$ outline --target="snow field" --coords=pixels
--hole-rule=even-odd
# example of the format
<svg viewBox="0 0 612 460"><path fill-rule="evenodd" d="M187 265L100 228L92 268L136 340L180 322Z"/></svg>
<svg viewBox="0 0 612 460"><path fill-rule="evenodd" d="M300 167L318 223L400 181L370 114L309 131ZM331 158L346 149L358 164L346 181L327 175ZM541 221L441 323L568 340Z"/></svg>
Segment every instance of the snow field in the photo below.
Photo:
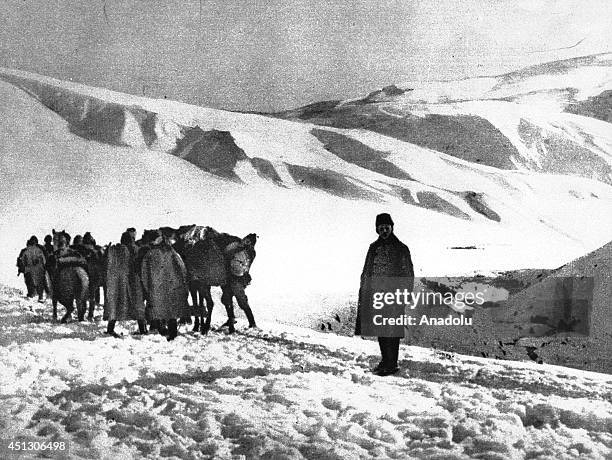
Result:
<svg viewBox="0 0 612 460"><path fill-rule="evenodd" d="M612 377L554 366L480 359L401 345L400 356L401 373L383 379L368 372L380 357L376 341L318 333L308 329L265 322L262 330L240 332L233 336L215 332L205 337L188 332L191 326L182 326L179 338L170 343L158 335L132 336L135 324L121 322L122 340L103 336L104 322L59 324L50 323L50 306L24 299L20 291L0 287L0 399L0 423L4 436L40 440L69 439L73 458L237 458L240 454L248 458L457 458L605 458L612 450Z"/></svg>

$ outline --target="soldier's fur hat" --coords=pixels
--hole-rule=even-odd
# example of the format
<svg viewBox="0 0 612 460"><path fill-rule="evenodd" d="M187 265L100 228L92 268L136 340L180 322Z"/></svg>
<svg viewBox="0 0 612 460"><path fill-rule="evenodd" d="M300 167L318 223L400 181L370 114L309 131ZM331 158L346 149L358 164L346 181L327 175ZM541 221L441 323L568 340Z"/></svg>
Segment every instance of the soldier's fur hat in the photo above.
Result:
<svg viewBox="0 0 612 460"><path fill-rule="evenodd" d="M390 214L386 213L383 213L376 216L376 221L375 226L377 227L380 225L389 225L393 226L394 224Z"/></svg>

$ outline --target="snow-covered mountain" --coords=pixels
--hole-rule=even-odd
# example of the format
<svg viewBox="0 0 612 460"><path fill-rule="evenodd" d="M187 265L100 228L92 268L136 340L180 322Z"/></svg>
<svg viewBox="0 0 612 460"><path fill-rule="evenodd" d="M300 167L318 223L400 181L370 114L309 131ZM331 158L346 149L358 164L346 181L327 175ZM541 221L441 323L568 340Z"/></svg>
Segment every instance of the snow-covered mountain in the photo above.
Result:
<svg viewBox="0 0 612 460"><path fill-rule="evenodd" d="M373 216L382 211L392 212L398 236L410 246L418 274L445 275L527 267L554 268L612 240L611 136L608 122L562 110L582 103L600 106L610 83L610 55L601 55L486 79L389 87L362 100L320 105L275 116L238 113L128 95L8 69L0 69L0 130L1 282L19 286L13 259L31 233L41 237L53 228L65 228L73 234L91 231L100 243L115 241L126 227L144 228L196 223L241 235L254 231L260 235L250 291L257 313L272 318L299 323L333 307L353 305L367 244L374 239Z"/></svg>
<svg viewBox="0 0 612 460"><path fill-rule="evenodd" d="M612 183L610 149L612 142L609 124L601 121L612 121L612 54L608 53L538 65L499 76L424 83L410 82L388 86L361 99L323 102L277 114L280 118L305 121L319 125L347 129L364 129L448 154L471 162L502 168L577 175Z"/></svg>

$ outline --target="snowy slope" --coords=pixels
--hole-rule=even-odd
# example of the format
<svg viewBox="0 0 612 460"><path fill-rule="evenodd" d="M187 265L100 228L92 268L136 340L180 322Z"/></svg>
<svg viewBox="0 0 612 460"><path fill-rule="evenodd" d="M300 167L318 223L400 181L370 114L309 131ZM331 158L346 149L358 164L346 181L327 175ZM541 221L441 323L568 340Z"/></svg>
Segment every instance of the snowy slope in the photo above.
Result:
<svg viewBox="0 0 612 460"><path fill-rule="evenodd" d="M612 182L610 149L612 145L612 131L608 122L612 108L609 95L612 88L612 55L608 53L545 64L494 77L484 77L455 81L429 82L410 82L389 86L362 99L321 103L278 114L279 117L341 128L362 128L436 150L476 163L507 169L516 169L568 174L590 177L608 183Z"/></svg>
<svg viewBox="0 0 612 460"><path fill-rule="evenodd" d="M23 282L15 276L14 258L31 233L41 237L53 228L64 228L73 234L91 231L99 242L117 241L121 231L130 225L140 230L161 225L202 224L240 235L254 231L260 235L250 295L260 317L308 324L332 308L353 306L366 245L374 239L373 220L377 212L392 212L398 235L410 246L418 274L443 275L525 267L556 267L612 240L612 188L604 181L566 175L543 174L492 167L369 130L336 128L251 114L242 114L132 96L7 69L0 71L0 158L1 252L0 281L18 287ZM596 131L592 138L602 151L597 158L608 158L605 122L567 114L577 121L573 132L578 138L582 129ZM474 246L475 250L457 250L452 248ZM599 169L595 164L591 170L599 178ZM496 106L486 109L495 114Z"/></svg>
<svg viewBox="0 0 612 460"><path fill-rule="evenodd" d="M206 337L184 332L172 343L157 335L138 337L129 335L135 325L127 323L118 329L126 334L119 340L102 335L103 323L51 324L49 306L25 300L15 290L2 287L0 291L0 424L3 438L18 441L69 441L71 458L238 458L326 459L369 458L522 459L526 458L605 459L612 452L611 376L547 365L485 360L401 345L400 355L401 373L381 379L368 371L379 358L377 342L318 333L310 330L263 323L263 331L227 336L218 332Z"/></svg>

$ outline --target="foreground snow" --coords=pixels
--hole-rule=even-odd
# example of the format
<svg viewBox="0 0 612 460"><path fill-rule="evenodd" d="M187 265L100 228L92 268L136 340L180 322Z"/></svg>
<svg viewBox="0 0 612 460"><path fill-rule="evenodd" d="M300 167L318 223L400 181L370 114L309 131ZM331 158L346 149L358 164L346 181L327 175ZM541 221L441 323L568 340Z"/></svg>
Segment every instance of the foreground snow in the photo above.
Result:
<svg viewBox="0 0 612 460"><path fill-rule="evenodd" d="M230 336L217 332L205 337L188 332L187 325L172 344L159 335L132 336L136 324L122 323L123 339L104 337L105 322L60 324L50 322L50 306L24 299L20 291L0 287L0 426L4 437L44 440L70 439L72 458L234 458L238 456L276 458L368 458L373 456L396 458L606 458L612 451L612 376L559 367L459 356L403 345L400 354L402 373L385 379L373 376L368 369L377 362L378 348L375 342L266 322L261 331L247 331ZM219 323L224 319L218 308L212 322Z"/></svg>

